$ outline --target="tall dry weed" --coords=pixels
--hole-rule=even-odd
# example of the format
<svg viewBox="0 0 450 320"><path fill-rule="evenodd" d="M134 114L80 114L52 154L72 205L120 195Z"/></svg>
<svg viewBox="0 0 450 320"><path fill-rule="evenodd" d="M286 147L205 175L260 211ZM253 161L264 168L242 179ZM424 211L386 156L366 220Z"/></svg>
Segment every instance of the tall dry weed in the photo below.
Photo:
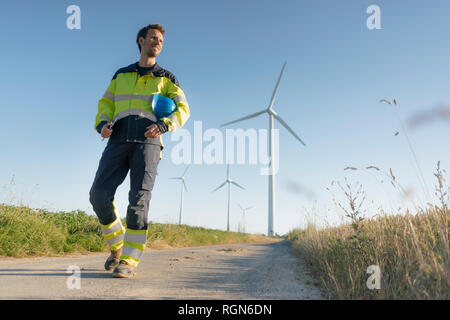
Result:
<svg viewBox="0 0 450 320"><path fill-rule="evenodd" d="M294 230L288 236L295 250L305 258L332 298L345 299L450 299L449 230L448 187L445 186L444 170L440 169L439 162L435 175L437 182L435 194L440 202L439 205L430 205L426 207L418 207L414 214L407 210L405 215L382 212L374 220L363 217L361 207L366 195L358 183L356 188L347 182L344 186L337 184L347 199L347 204L338 203L338 207L343 210L351 223L336 227L320 229L311 226L303 230ZM372 265L379 266L381 273L381 290L370 290L366 284L368 277L367 268ZM394 182L398 179L391 170L391 178Z"/></svg>

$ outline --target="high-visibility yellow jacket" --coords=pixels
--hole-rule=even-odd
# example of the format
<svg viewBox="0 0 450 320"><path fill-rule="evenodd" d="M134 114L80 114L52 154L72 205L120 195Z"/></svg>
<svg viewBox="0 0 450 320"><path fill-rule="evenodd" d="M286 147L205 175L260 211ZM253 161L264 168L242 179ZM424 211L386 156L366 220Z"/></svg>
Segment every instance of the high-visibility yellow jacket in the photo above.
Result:
<svg viewBox="0 0 450 320"><path fill-rule="evenodd" d="M139 74L138 67L138 61L126 67L119 69L114 75L104 95L98 102L98 111L95 122L95 129L100 133L104 123L113 122L113 131L108 143L125 142L136 142L156 144L163 146L162 138L146 138L144 134L148 126L154 123L161 125L169 131L173 131L182 127L189 117L190 113L189 107L183 91L180 86L175 76L170 72L162 68L157 64L145 74ZM156 118L152 109L152 98L155 93L173 99L177 107L175 111L169 116L159 119Z"/></svg>

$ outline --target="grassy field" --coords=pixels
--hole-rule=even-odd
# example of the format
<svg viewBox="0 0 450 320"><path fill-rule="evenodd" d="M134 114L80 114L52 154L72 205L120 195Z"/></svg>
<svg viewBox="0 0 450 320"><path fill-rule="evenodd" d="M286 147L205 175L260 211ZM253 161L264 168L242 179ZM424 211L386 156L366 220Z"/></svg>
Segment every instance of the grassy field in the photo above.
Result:
<svg viewBox="0 0 450 320"><path fill-rule="evenodd" d="M441 208L431 208L425 212L414 215L388 215L372 220L367 220L359 223L357 227L353 225L345 225L338 227L319 230L312 225L304 230L294 230L288 236L295 250L306 259L310 267L332 297L338 299L450 299L450 290L448 226L449 211ZM377 290L369 290L366 283L369 276L366 272L370 265L379 266L381 273L381 288Z"/></svg>
<svg viewBox="0 0 450 320"><path fill-rule="evenodd" d="M350 187L344 190L349 206L337 205L345 211L345 215L352 223L319 229L312 222L307 228L293 230L287 236L294 249L307 261L310 268L326 289L332 299L450 299L449 228L448 188L443 185L443 181L438 164L437 178L439 182L435 193L440 201L440 205L429 205L425 210L417 207L417 212L412 213L408 211L404 214L387 214L382 212L375 218L367 219L362 216L360 210L364 195L359 188L355 194ZM380 289L368 288L375 283L367 280L372 276L368 272L369 266L378 266L380 273Z"/></svg>
<svg viewBox="0 0 450 320"><path fill-rule="evenodd" d="M89 215L82 211L66 212L50 212L43 210L36 210L23 206L13 206L0 204L0 255L15 257L40 256L49 256L70 253L80 253L109 251L107 245L103 238L97 217ZM172 248L218 244L250 242L276 241L276 239L258 235L253 235L235 232L227 232L183 225L160 224L150 223L149 228L147 246L153 249L168 249Z"/></svg>

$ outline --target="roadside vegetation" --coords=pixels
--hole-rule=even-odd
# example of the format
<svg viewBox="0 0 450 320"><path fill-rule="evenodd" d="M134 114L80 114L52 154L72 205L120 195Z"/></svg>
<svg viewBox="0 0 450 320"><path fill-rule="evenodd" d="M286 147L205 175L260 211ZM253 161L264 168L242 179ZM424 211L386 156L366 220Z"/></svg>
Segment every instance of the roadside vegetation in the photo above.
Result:
<svg viewBox="0 0 450 320"><path fill-rule="evenodd" d="M381 210L376 217L368 219L363 215L362 205L365 199L365 194L360 184L355 187L346 181L345 187L337 183L348 203L334 202L341 209L350 223L335 227L319 228L311 222L306 228L293 230L287 236L294 249L307 263L314 274L318 278L332 299L450 299L449 230L449 189L446 184L439 162L435 175L438 181L434 192L440 204L434 205L428 203L426 208L415 207L415 213L407 210L403 213L396 212L389 214ZM380 289L373 288L374 282L370 281L372 271L367 269L372 265L380 267ZM400 191L404 191L390 169L390 183Z"/></svg>
<svg viewBox="0 0 450 320"><path fill-rule="evenodd" d="M49 212L45 210L37 210L24 206L15 206L0 204L0 256L20 257L37 256L50 256L75 253L102 252L108 252L108 247L103 237L97 217L89 215L82 211L64 212ZM192 227L185 225L180 225L149 223L148 239L147 246L153 249L165 249L195 246L249 242L275 241L274 239L260 235L256 235L207 229L200 227ZM124 218L122 223L126 225Z"/></svg>

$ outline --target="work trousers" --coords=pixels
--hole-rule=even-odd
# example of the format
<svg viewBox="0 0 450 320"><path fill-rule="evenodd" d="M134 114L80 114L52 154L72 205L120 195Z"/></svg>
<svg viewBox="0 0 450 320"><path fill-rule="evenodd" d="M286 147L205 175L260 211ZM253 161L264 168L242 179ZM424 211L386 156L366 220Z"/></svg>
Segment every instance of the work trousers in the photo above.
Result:
<svg viewBox="0 0 450 320"><path fill-rule="evenodd" d="M152 144L125 142L121 143L109 143L103 151L90 193L90 201L102 227L105 238L113 251L125 246L120 260L125 260L133 265L137 265L145 247L148 218L149 204L152 190L154 185L161 153L161 146ZM126 231L123 227L115 208L114 197L118 187L124 180L130 171L130 180L129 203L126 216Z"/></svg>

